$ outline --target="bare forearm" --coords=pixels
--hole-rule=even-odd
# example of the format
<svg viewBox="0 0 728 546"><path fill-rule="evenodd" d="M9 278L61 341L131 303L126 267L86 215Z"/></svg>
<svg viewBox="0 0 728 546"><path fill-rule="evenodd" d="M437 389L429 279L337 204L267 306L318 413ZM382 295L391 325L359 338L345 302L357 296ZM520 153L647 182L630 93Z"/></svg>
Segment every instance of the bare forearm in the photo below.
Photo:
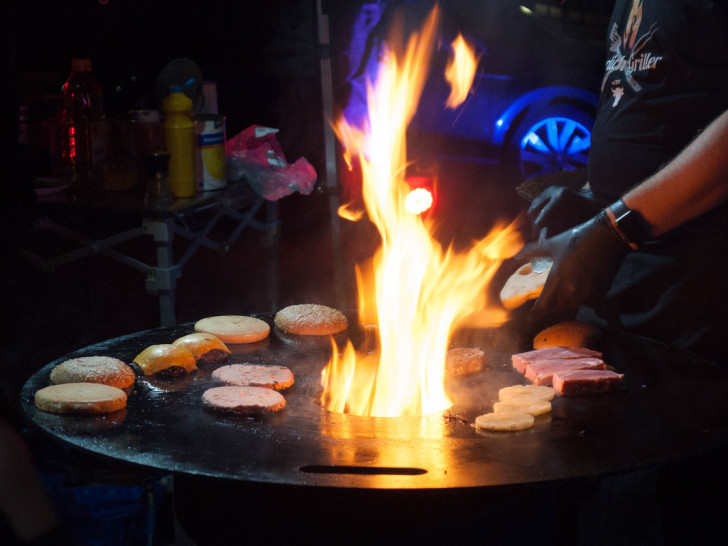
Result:
<svg viewBox="0 0 728 546"><path fill-rule="evenodd" d="M728 112L724 112L672 161L654 175L625 194L623 200L629 208L639 211L651 227L650 236L658 236L684 223L705 213L728 199Z"/></svg>

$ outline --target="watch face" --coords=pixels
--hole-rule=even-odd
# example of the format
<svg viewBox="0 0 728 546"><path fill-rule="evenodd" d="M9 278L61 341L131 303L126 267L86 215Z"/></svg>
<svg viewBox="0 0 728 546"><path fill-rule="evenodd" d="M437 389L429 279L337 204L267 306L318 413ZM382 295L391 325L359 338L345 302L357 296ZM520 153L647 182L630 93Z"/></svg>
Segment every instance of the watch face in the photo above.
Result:
<svg viewBox="0 0 728 546"><path fill-rule="evenodd" d="M648 239L649 233L649 227L639 213L633 210L626 210L628 211L615 220L615 223L629 241L638 245L643 243Z"/></svg>

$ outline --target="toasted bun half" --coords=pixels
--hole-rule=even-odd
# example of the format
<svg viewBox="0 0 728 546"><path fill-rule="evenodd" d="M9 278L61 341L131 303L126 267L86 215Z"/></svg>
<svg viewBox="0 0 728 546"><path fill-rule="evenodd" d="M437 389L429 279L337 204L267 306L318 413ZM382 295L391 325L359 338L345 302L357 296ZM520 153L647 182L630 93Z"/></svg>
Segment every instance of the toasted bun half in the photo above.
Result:
<svg viewBox="0 0 728 546"><path fill-rule="evenodd" d="M593 349L598 346L601 339L601 330L592 324L580 321L573 320L560 322L548 327L541 331L534 337L533 344L534 349L539 349L564 346L567 347L576 347Z"/></svg>
<svg viewBox="0 0 728 546"><path fill-rule="evenodd" d="M106 356L87 356L66 360L52 369L50 375L50 379L53 384L78 383L98 383L108 385L122 389L128 389L134 385L135 376L131 368L124 362L115 358Z"/></svg>
<svg viewBox="0 0 728 546"><path fill-rule="evenodd" d="M58 385L53 385L40 389L35 393L34 402L37 408L43 411L60 414L72 414L83 415L108 413L122 409L126 406L127 395L124 391L118 388L98 383L66 383Z"/></svg>
<svg viewBox="0 0 728 546"><path fill-rule="evenodd" d="M277 327L290 334L319 336L336 334L346 329L348 325L347 317L339 310L321 304L299 304L289 306L281 310L275 315L274 322Z"/></svg>
<svg viewBox="0 0 728 546"><path fill-rule="evenodd" d="M194 328L196 332L203 332L213 334L225 343L237 344L238 343L251 343L263 340L269 335L270 327L266 322L260 319L253 317L237 315L224 315L218 316L208 317L201 319L195 324Z"/></svg>

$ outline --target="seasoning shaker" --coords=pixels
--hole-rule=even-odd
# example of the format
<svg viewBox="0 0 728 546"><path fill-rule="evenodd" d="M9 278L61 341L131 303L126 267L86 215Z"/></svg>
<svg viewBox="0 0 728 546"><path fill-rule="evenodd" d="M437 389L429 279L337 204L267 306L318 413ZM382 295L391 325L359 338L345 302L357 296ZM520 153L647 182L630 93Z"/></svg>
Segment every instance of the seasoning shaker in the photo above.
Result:
<svg viewBox="0 0 728 546"><path fill-rule="evenodd" d="M145 194L144 201L146 205L157 206L161 206L169 204L173 201L173 196L170 189L168 176L170 155L167 151L157 151L149 154L145 155Z"/></svg>

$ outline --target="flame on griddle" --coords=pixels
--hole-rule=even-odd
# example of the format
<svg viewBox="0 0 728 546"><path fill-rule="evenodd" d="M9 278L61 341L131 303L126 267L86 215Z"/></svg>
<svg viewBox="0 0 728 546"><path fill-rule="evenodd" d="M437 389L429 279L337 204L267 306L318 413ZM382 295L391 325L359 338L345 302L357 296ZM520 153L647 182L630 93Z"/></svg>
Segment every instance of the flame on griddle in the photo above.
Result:
<svg viewBox="0 0 728 546"><path fill-rule="evenodd" d="M356 267L359 298L359 321L378 332L377 351L355 350L350 341L343 347L333 346L332 358L322 373L322 405L331 411L381 417L430 414L448 408L451 404L444 387L445 357L452 334L466 321L479 327L495 327L508 318L502 307L489 305L486 288L504 258L512 256L522 245L514 226L498 227L463 251L444 247L435 240L432 220L407 212L404 202L409 189L405 181L406 159L406 129L415 112L428 71L428 66L435 41L439 13L435 7L420 31L409 38L405 47L400 25L396 25L375 83L368 85L368 117L365 127L352 127L343 118L337 125L337 133L344 147L347 162L359 161L362 173L362 191L368 219L376 225L381 237L381 245L371 260ZM360 218L343 206L340 215L353 220ZM452 69L451 74L459 74L472 83L472 74ZM471 73L478 62L470 61Z"/></svg>

